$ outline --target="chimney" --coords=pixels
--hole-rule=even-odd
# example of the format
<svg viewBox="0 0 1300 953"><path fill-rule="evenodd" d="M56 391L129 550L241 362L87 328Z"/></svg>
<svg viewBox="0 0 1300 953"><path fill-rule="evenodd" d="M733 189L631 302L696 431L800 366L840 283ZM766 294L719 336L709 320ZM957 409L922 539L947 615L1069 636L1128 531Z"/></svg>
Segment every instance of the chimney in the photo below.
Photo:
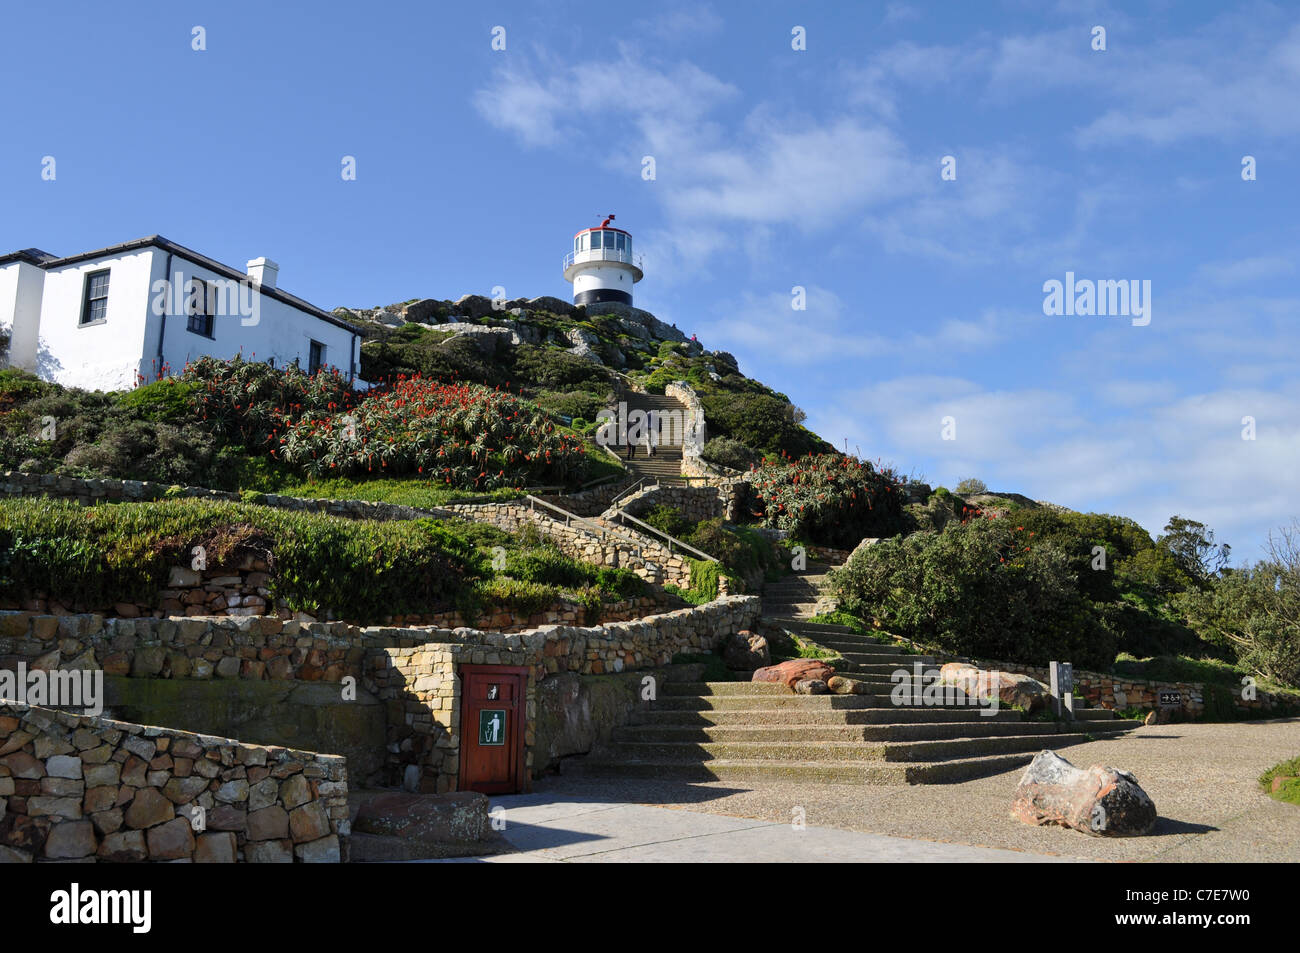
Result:
<svg viewBox="0 0 1300 953"><path fill-rule="evenodd" d="M260 257L247 262L247 274L255 285L271 289L276 288L279 265L265 257Z"/></svg>

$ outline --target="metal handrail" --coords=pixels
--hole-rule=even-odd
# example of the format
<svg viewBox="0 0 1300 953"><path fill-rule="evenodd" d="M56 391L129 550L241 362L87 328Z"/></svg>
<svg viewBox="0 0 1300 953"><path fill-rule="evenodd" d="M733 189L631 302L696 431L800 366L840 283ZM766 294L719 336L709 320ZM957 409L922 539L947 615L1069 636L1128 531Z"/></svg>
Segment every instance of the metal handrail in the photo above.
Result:
<svg viewBox="0 0 1300 953"><path fill-rule="evenodd" d="M611 539L638 547L636 553L638 557L642 556L640 548L641 542L627 535L611 532L609 529L551 503L529 494L524 497L530 502L530 510L535 510L534 504L538 504L559 514L564 517L564 524L567 528L572 523L576 523L582 526L602 540Z"/></svg>
<svg viewBox="0 0 1300 953"><path fill-rule="evenodd" d="M652 477L643 477L635 483L618 494L609 504L606 509L617 507L620 502L627 497L632 494L639 491ZM655 476L653 486L659 486L659 478Z"/></svg>
<svg viewBox="0 0 1300 953"><path fill-rule="evenodd" d="M668 542L668 549L671 554L674 545L684 550L694 554L707 561L718 562L716 558L681 541L640 520L623 510L618 509L614 518L623 518L631 520L639 526Z"/></svg>
<svg viewBox="0 0 1300 953"><path fill-rule="evenodd" d="M627 251L602 248L598 250L588 250L580 252L570 252L565 255L562 268L566 269L576 263L584 263L590 261L615 261L630 264L643 270L643 257Z"/></svg>

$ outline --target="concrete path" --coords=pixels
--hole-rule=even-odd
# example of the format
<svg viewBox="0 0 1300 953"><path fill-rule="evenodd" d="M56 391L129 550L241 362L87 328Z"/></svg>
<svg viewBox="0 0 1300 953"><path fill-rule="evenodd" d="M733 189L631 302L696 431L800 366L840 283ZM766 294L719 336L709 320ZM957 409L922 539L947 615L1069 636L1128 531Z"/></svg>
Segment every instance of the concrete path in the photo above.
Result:
<svg viewBox="0 0 1300 953"><path fill-rule="evenodd" d="M614 803L571 795L534 794L492 798L493 811L504 811L504 837L517 849L518 853L432 862L533 862L546 863L573 862L706 863L751 862L1022 862L1070 860L1065 858L808 826L798 831L789 823L777 823L640 804Z"/></svg>
<svg viewBox="0 0 1300 953"><path fill-rule="evenodd" d="M920 853L928 842L939 848L967 845L1021 853L1019 859L1043 859L1040 855L1111 862L1300 862L1300 807L1273 800L1259 791L1257 776L1276 763L1300 755L1300 717L1228 724L1174 724L1140 728L1126 736L1062 748L1060 754L1076 765L1108 764L1132 772L1156 803L1160 818L1152 834L1135 838L1099 838L1058 827L1032 827L1011 818L1008 808L1023 768L957 784L872 786L868 785L716 782L709 783L553 777L538 781L537 791L562 799L586 798L606 802L678 806L688 811L754 819L786 826L795 806L803 811L811 831L815 824L838 846L848 830L884 836L887 842L902 840Z"/></svg>

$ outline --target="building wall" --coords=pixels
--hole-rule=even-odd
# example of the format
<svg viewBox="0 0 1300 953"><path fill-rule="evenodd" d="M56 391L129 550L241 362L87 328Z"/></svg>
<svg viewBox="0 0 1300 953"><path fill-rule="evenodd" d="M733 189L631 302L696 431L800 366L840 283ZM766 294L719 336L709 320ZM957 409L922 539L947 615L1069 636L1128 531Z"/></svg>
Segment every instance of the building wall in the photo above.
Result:
<svg viewBox="0 0 1300 953"><path fill-rule="evenodd" d="M325 363L335 367L346 377L352 371L354 360L359 371L359 336L264 294L256 293L256 307L241 313L218 315L213 322L213 336L209 338L188 329L188 316L183 307L188 283L194 278L226 287L231 280L194 263L174 255L171 262L171 281L182 290L170 303L182 305L170 309L162 339L162 360L158 366L169 366L173 374L182 370L186 363L207 355L223 358L242 357L262 361L274 358L276 367L284 367L296 359L304 371L310 367L310 340L317 340L326 346ZM149 312L146 338L145 373L157 354L163 319ZM166 277L167 253L159 250L155 281ZM249 303L248 292L230 294L231 306L239 305L238 297Z"/></svg>
<svg viewBox="0 0 1300 953"><path fill-rule="evenodd" d="M119 390L133 388L145 344L145 322L157 249L147 248L136 251L45 270L35 372L44 379L91 390ZM90 326L79 326L87 274L106 269L111 271L105 322Z"/></svg>
<svg viewBox="0 0 1300 953"><path fill-rule="evenodd" d="M573 288L575 296L583 292L606 288L616 289L632 295L634 284L632 274L625 268L612 263L594 264L586 266L583 271L574 277Z"/></svg>
<svg viewBox="0 0 1300 953"><path fill-rule="evenodd" d="M18 261L0 267L0 330L9 335L9 365L29 370L35 370L38 348L38 333L44 274L41 269L27 262Z"/></svg>
<svg viewBox="0 0 1300 953"><path fill-rule="evenodd" d="M304 371L310 365L310 342L315 339L325 346L324 362L348 376L360 368L360 336L259 292L242 291L234 281L201 266L153 247L47 270L19 261L0 267L0 328L11 334L10 363L67 386L105 390L134 388L138 376L155 380L164 366L177 373L189 362L205 355L226 358L273 359L278 368L297 360ZM185 304L189 281L196 278L229 289L232 313L215 317L211 338L189 330ZM106 321L90 326L80 326L87 274L106 269L111 273ZM154 313L160 282L169 277L177 286L161 300L167 317Z"/></svg>

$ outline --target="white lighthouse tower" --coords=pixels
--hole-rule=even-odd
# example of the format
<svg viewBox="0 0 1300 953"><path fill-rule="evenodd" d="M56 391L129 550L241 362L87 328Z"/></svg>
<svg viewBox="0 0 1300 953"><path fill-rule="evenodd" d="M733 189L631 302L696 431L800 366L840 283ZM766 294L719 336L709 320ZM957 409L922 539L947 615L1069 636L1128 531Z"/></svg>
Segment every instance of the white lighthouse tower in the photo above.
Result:
<svg viewBox="0 0 1300 953"><path fill-rule="evenodd" d="M609 226L616 216L610 214L598 227L585 229L575 234L573 249L564 259L564 278L574 285L574 305L587 305L602 302L619 302L630 306L632 302L632 285L643 278L640 256L633 256L631 235L627 231Z"/></svg>

